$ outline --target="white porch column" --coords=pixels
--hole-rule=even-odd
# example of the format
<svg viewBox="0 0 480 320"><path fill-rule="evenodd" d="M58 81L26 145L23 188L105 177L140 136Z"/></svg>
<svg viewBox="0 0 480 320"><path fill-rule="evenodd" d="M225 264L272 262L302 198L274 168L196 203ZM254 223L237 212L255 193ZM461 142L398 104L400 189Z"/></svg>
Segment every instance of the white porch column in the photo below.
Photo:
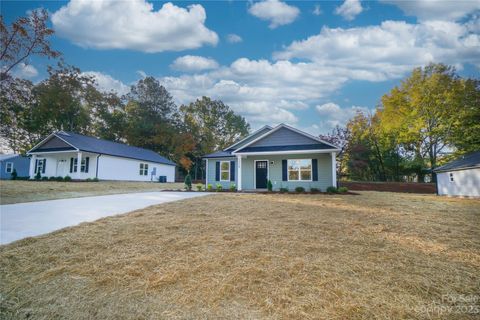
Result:
<svg viewBox="0 0 480 320"><path fill-rule="evenodd" d="M82 152L78 152L77 157L77 172L75 173L76 179L80 179L81 177L81 166L82 156Z"/></svg>
<svg viewBox="0 0 480 320"><path fill-rule="evenodd" d="M35 163L37 159L37 155L32 155L32 156L30 160L29 169L29 173L30 179L33 179L35 175Z"/></svg>
<svg viewBox="0 0 480 320"><path fill-rule="evenodd" d="M332 186L337 187L336 167L336 154L337 153L333 152L331 154L332 161L331 159L332 167Z"/></svg>
<svg viewBox="0 0 480 320"><path fill-rule="evenodd" d="M240 191L242 190L242 158L241 156L237 156L238 168L238 174L237 172L238 178L238 183L237 190Z"/></svg>
<svg viewBox="0 0 480 320"><path fill-rule="evenodd" d="M205 174L205 190L207 190L208 184L208 159L208 158L204 160L206 160L206 164L205 169L206 169Z"/></svg>

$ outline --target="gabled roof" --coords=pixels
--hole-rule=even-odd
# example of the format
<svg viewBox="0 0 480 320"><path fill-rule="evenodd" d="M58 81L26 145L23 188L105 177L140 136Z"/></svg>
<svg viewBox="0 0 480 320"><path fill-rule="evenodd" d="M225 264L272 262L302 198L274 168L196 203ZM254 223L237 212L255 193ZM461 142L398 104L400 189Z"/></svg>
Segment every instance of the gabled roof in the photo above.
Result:
<svg viewBox="0 0 480 320"><path fill-rule="evenodd" d="M273 129L272 128L272 127L268 125L266 125L248 135L244 138L236 142L232 145L223 150L225 151L228 150L233 151L237 149L241 146L241 144L245 142L249 142L248 140L257 135L260 136L259 133L265 133Z"/></svg>
<svg viewBox="0 0 480 320"><path fill-rule="evenodd" d="M170 165L176 165L173 162L161 156L152 150L131 146L124 144L96 138L71 132L60 131L52 134L29 151L28 154L37 153L35 152L41 153L41 150L35 151L38 149L45 143L54 137L60 139L77 150L82 151L108 155L134 159Z"/></svg>
<svg viewBox="0 0 480 320"><path fill-rule="evenodd" d="M315 144L319 146L318 150L329 149L332 151L340 151L340 149L332 144L325 141L319 138L297 129L282 123L271 130L262 135L246 144L231 153L235 154L247 152L260 152L258 151L247 151L249 146L253 145L257 142L265 138L283 128L294 132L308 138L314 142L311 144ZM270 151L285 151L281 150L287 146L280 145L278 146L270 146ZM299 148L295 150L315 150L313 149L303 149L299 147Z"/></svg>
<svg viewBox="0 0 480 320"><path fill-rule="evenodd" d="M478 151L462 156L455 160L437 168L433 170L435 172L452 171L465 169L472 168L480 168L480 151Z"/></svg>

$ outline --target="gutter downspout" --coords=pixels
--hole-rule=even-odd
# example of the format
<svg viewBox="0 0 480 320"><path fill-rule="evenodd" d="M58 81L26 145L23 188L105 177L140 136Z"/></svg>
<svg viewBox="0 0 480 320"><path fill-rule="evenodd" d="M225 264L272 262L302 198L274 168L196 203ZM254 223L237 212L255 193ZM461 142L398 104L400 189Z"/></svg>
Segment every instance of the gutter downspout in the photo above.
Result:
<svg viewBox="0 0 480 320"><path fill-rule="evenodd" d="M99 159L101 155L102 154L98 154L97 158L96 159L96 177L98 180L98 169Z"/></svg>

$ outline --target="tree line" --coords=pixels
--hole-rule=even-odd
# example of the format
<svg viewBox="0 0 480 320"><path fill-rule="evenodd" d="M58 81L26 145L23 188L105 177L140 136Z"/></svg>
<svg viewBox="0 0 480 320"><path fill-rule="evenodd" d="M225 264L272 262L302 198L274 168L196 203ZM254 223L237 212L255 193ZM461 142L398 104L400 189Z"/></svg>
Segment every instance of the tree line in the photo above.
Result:
<svg viewBox="0 0 480 320"><path fill-rule="evenodd" d="M415 68L408 77L381 98L381 102L372 114L359 112L343 127L337 127L330 133L321 137L340 146L342 151L339 161L339 172L345 179L372 181L403 181L410 177L416 176L419 182L423 182L426 175L430 175L433 169L459 155L480 150L480 79L460 77L452 66L441 64L431 64L425 67Z"/></svg>

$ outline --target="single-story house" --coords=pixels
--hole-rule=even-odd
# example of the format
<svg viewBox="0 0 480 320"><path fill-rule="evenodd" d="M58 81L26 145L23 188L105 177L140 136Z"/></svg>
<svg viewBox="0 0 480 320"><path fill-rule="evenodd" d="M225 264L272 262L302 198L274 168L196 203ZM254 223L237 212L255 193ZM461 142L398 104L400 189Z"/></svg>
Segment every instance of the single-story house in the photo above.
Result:
<svg viewBox="0 0 480 320"><path fill-rule="evenodd" d="M0 179L5 180L11 179L11 174L15 168L18 177L29 177L29 171L30 159L21 155L17 154L2 154L0 157Z"/></svg>
<svg viewBox="0 0 480 320"><path fill-rule="evenodd" d="M287 125L281 124L275 127L265 126L225 149L204 156L206 163L206 185L211 184L213 188L220 184L223 189L227 189L233 184L240 190L261 190L267 188L267 180L271 181L273 189L287 188L292 191L297 187L304 187L306 191L315 188L325 191L328 186L337 186L336 175L336 156L340 149L333 145L316 137Z"/></svg>
<svg viewBox="0 0 480 320"><path fill-rule="evenodd" d="M30 169L30 177L34 177L39 171L42 176L68 176L76 180L83 180L89 178L97 178L101 180L149 181L174 182L176 165L171 161L150 150L70 132L60 131L51 134L26 153L31 156Z"/></svg>
<svg viewBox="0 0 480 320"><path fill-rule="evenodd" d="M480 150L463 156L449 163L434 169L437 179L437 194L441 195L456 196L480 197Z"/></svg>

